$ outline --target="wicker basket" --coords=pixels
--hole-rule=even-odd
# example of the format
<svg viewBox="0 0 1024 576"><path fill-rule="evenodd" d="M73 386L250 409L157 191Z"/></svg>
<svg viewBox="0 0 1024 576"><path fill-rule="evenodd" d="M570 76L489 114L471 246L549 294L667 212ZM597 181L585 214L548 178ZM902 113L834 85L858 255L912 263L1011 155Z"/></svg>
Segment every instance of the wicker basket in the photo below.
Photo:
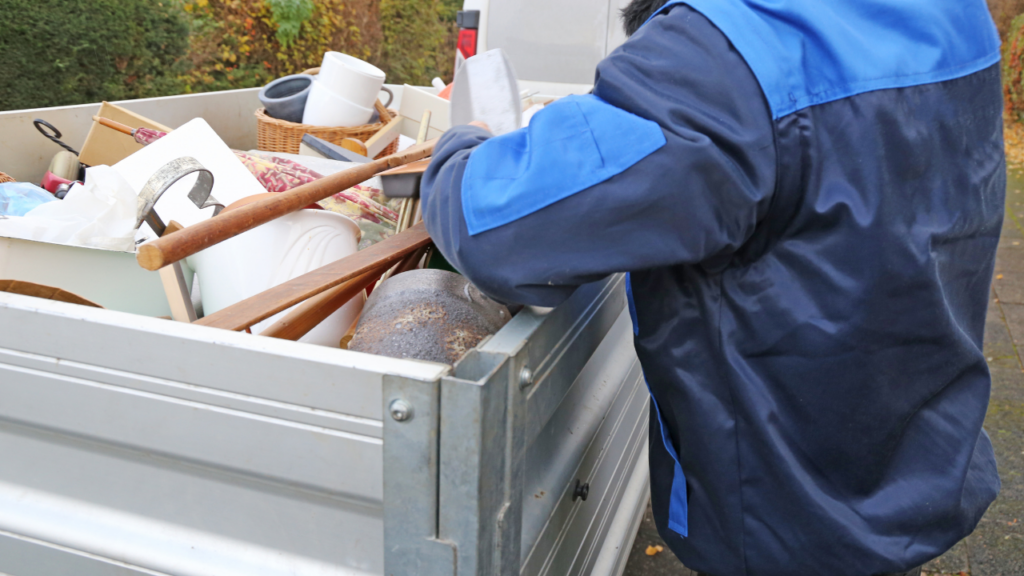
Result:
<svg viewBox="0 0 1024 576"><path fill-rule="evenodd" d="M295 123L273 118L267 115L263 107L256 111L258 127L258 148L265 151L297 154L303 135L309 134L340 146L341 141L347 138L352 138L365 142L380 130L392 119L397 116L397 112L386 109L378 99L374 106L380 116L381 122L353 127L325 127ZM376 157L379 158L397 152L398 142L397 138ZM320 68L313 68L302 73L313 75L318 74Z"/></svg>
<svg viewBox="0 0 1024 576"><path fill-rule="evenodd" d="M17 181L13 178L2 172L0 172L0 184L13 182Z"/></svg>

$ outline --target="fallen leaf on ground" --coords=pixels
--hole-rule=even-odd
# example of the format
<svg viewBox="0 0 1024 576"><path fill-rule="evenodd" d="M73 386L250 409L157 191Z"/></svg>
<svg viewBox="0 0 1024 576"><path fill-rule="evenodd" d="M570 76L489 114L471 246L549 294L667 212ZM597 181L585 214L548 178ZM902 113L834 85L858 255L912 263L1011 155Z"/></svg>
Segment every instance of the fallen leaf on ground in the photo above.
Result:
<svg viewBox="0 0 1024 576"><path fill-rule="evenodd" d="M664 550L663 546L659 545L651 545L646 548L646 555L653 556L663 551Z"/></svg>

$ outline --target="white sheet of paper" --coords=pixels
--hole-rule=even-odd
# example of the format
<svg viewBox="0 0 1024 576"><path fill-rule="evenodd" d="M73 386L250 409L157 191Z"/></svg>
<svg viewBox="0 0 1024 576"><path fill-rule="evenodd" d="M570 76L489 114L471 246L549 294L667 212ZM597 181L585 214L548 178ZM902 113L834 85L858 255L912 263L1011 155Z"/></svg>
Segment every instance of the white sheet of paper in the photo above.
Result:
<svg viewBox="0 0 1024 576"><path fill-rule="evenodd" d="M179 157L191 156L214 174L213 196L225 206L245 197L267 192L203 118L196 118L113 166L138 194L152 175L165 164ZM163 195L156 205L156 211L165 223L175 220L186 227L212 217L213 208L199 210L187 197L197 177L190 174L178 182ZM154 238L153 234L148 225L142 224L143 237Z"/></svg>
<svg viewBox="0 0 1024 576"><path fill-rule="evenodd" d="M475 121L484 121L489 127L494 135L498 136L514 131L522 126L522 106L518 84L514 70L502 50L496 48L469 58L456 73L450 98L450 120L452 125L463 125Z"/></svg>

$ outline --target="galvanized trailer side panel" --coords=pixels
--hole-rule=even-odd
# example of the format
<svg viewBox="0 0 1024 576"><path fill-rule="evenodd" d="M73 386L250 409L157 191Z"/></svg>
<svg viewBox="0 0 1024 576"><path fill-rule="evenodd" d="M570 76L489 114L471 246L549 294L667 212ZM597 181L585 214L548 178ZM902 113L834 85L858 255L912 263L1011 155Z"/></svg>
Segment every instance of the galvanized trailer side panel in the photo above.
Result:
<svg viewBox="0 0 1024 576"><path fill-rule="evenodd" d="M91 117L99 111L100 103L0 112L0 164L4 171L20 181L40 182L50 161L61 149L41 136L31 122L39 117L51 123L62 132L62 141L79 150L93 122ZM257 124L253 112L261 106L258 97L259 88L115 102L120 106L172 128L177 127L197 117L203 117L229 147L245 150L256 147Z"/></svg>
<svg viewBox="0 0 1024 576"><path fill-rule="evenodd" d="M0 296L0 470L0 539L19 553L0 556L0 572L34 575L37 561L61 548L76 552L63 554L72 565L92 556L96 565L117 566L116 561L170 574L380 574L383 570L381 392L385 372L435 383L447 369L440 365L386 359L7 294Z"/></svg>
<svg viewBox="0 0 1024 576"><path fill-rule="evenodd" d="M93 123L92 116L99 111L100 103L9 111L0 111L0 169L20 181L40 182L53 156L62 149L39 134L32 122L36 118L44 119L62 131L62 141L79 150ZM254 112L262 106L258 98L259 88L244 89L121 101L115 104L174 129L195 118L203 118L230 148L248 150L257 148L257 124ZM397 110L401 105L403 86L387 84L395 95L390 108ZM425 91L436 92L433 87L421 87Z"/></svg>
<svg viewBox="0 0 1024 576"><path fill-rule="evenodd" d="M568 303L553 311L526 311L457 366L453 375L442 365L383 358L0 293L0 503L0 572L15 574L475 574L618 574L646 497L645 480L646 398L632 346L621 276L581 288ZM411 417L400 421L386 414L393 401L407 401ZM576 479L591 484L587 501L572 497Z"/></svg>

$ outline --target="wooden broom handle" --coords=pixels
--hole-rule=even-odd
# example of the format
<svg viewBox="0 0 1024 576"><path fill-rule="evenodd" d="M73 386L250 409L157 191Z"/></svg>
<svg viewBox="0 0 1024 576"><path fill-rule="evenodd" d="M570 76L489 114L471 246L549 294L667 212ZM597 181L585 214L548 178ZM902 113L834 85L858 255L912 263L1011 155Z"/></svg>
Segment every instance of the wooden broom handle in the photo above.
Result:
<svg viewBox="0 0 1024 576"><path fill-rule="evenodd" d="M190 226L175 234L156 239L139 247L137 254L138 264L148 270L157 270L270 221L303 208L359 184L385 170L396 167L430 156L437 140L434 139L396 154L364 164L359 165L262 200L258 201Z"/></svg>
<svg viewBox="0 0 1024 576"><path fill-rule="evenodd" d="M130 136L133 136L134 129L124 124L105 118L93 115L92 119L101 125L123 133Z"/></svg>

